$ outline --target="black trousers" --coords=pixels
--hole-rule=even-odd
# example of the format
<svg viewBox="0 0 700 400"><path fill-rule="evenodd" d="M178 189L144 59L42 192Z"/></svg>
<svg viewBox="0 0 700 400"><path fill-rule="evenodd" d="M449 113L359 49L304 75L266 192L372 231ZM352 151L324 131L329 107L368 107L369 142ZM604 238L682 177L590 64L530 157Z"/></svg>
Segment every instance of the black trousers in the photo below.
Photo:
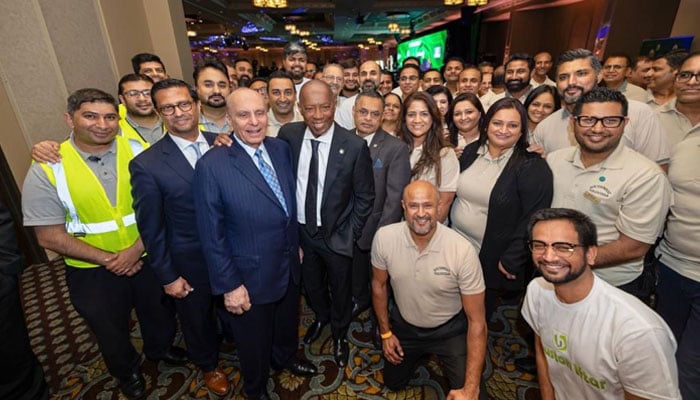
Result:
<svg viewBox="0 0 700 400"><path fill-rule="evenodd" d="M148 259L144 258L144 265L140 272L131 277L117 276L103 267L91 268L77 268L66 266L66 279L71 301L76 310L85 320L97 339L100 350L111 375L121 380L139 371L140 357L130 340L129 324L131 315L131 310L135 308L144 342L143 349L147 357L153 359L161 358L168 350L172 344L176 328L173 303L170 297L165 294L148 264Z"/></svg>
<svg viewBox="0 0 700 400"><path fill-rule="evenodd" d="M318 233L311 236L302 225L301 232L301 246L304 252L304 259L301 267L303 284L308 304L314 312L317 319L324 322L330 321L333 338L338 339L345 336L352 318L352 276L353 266L351 258L338 254L328 247L319 229Z"/></svg>
<svg viewBox="0 0 700 400"><path fill-rule="evenodd" d="M31 400L48 399L48 388L44 378L43 370L31 348L25 321L21 305L16 275L7 275L0 272L0 399Z"/></svg>
<svg viewBox="0 0 700 400"><path fill-rule="evenodd" d="M270 364L276 368L284 367L297 350L298 342L299 288L293 281L290 273L290 278L286 293L281 299L273 303L263 304L256 304L254 297L250 298L252 303L250 310L239 315L228 312L221 303L217 309L221 321L232 334L236 344L239 357L244 384L245 395L251 398L258 398L264 393L269 375Z"/></svg>
<svg viewBox="0 0 700 400"><path fill-rule="evenodd" d="M352 262L353 262L352 273L352 299L359 304L364 305L371 304L371 291L370 287L371 275L371 263L370 250L366 250L360 249L355 243Z"/></svg>
<svg viewBox="0 0 700 400"><path fill-rule="evenodd" d="M394 365L385 360L384 367L384 382L387 387L395 391L405 387L413 375L420 358L425 354L435 354L440 360L451 389L457 389L464 386L465 380L467 350L466 345L467 323L466 315L461 311L448 321L436 327L430 328L423 328L415 326L405 321L396 306L392 311L390 316L392 331L400 343L404 353L403 361L399 365Z"/></svg>
<svg viewBox="0 0 700 400"><path fill-rule="evenodd" d="M216 325L212 313L213 300L207 274L197 275L181 271L182 276L195 289L183 298L173 298L174 303L187 349L188 357L198 368L205 372L213 371L218 365L218 345ZM201 259L201 267L207 270Z"/></svg>

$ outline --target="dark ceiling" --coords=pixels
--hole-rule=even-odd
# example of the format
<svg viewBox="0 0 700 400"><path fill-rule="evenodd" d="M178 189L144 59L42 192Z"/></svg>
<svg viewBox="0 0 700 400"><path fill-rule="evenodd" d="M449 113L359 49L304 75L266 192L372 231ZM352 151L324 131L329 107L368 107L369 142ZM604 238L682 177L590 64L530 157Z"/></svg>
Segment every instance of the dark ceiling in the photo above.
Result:
<svg viewBox="0 0 700 400"><path fill-rule="evenodd" d="M394 40L403 35L388 32L388 23L395 23L402 29L419 32L458 18L460 14L460 6L445 7L442 0L288 0L288 7L280 9L254 7L251 0L182 0L189 30L196 32L196 36L190 37L193 47L203 46L213 43L224 43L226 47L280 47L289 40L302 39L299 35L293 35L284 29L286 25L293 24L301 31L309 31L307 39L319 45L342 45L366 42L368 38L386 42Z"/></svg>

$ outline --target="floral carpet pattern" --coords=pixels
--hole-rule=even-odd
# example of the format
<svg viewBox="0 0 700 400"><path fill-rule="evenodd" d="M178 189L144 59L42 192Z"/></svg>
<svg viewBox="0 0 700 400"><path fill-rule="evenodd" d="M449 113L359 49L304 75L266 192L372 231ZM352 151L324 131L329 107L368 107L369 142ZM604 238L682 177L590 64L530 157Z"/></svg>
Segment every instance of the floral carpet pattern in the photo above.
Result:
<svg viewBox="0 0 700 400"><path fill-rule="evenodd" d="M59 259L48 264L31 266L22 276L22 297L32 346L44 369L53 399L89 399L106 400L122 398L115 381L107 372L92 334L70 304L64 277L64 263ZM444 399L449 388L440 367L435 358L426 358L405 390L392 392L383 387L383 361L380 351L375 350L372 344L368 311L352 322L348 336L351 354L346 369L338 370L332 356L330 330L326 327L320 339L310 346L300 345L299 355L313 362L319 368L319 374L312 377L297 377L285 371L271 373L267 386L271 399L326 399L331 400L354 399ZM518 371L513 364L513 358L527 353L527 346L514 328L518 311L517 306L501 306L490 326L487 358L484 370L484 384L489 399L538 399L539 395L535 376ZM220 349L220 366L230 379L234 389L224 398L208 394L201 379L201 375L191 363L180 367L144 360L141 368L147 382L147 399L242 399L242 380L235 346L224 342ZM302 300L300 316L300 338L313 319L313 314ZM132 332L133 341L138 350L142 346L138 324L134 322ZM182 337L176 338L182 346Z"/></svg>

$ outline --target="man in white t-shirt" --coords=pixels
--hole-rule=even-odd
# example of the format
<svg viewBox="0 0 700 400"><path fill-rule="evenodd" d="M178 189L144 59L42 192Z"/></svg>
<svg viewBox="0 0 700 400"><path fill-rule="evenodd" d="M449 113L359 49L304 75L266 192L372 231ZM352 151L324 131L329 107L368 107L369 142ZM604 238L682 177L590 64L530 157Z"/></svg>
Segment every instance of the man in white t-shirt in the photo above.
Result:
<svg viewBox="0 0 700 400"><path fill-rule="evenodd" d="M538 210L533 216L528 228L533 261L543 276L529 283L522 310L523 316L536 333L535 351L542 399L680 399L677 370L674 356L676 343L668 326L656 313L634 297L610 285L592 273L591 266L595 261L598 248L596 226L587 216L575 210L559 208Z"/></svg>

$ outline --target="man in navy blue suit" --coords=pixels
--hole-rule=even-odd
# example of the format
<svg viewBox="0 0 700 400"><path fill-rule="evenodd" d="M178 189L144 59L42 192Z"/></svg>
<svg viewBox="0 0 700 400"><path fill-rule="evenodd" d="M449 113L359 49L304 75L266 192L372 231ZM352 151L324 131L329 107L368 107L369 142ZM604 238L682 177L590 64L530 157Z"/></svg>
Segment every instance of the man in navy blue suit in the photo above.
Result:
<svg viewBox="0 0 700 400"><path fill-rule="evenodd" d="M246 88L240 88L232 93L227 100L229 122L235 132L231 147L217 147L208 152L198 163L195 171L194 192L198 232L204 239L202 246L209 270L210 281L213 294L223 296L225 309L219 310L222 323L228 326L237 345L246 396L253 399L268 398L265 390L270 365L276 369L285 368L298 375L314 375L317 367L296 357L298 338L298 313L300 266L299 227L296 214L295 185L290 148L284 141L266 136L267 122L267 107L261 94Z"/></svg>
<svg viewBox="0 0 700 400"><path fill-rule="evenodd" d="M208 151L216 135L208 132L200 132L198 127L199 103L196 92L182 80L168 79L154 85L151 90L153 103L168 132L159 141L131 161L130 166L133 199L138 227L147 252L151 260L151 267L167 294L173 297L187 347L189 359L203 371L204 382L209 391L221 396L229 391L228 378L218 367L218 345L215 326L211 317L212 298L207 270L196 230L192 189L195 163L202 154Z"/></svg>

